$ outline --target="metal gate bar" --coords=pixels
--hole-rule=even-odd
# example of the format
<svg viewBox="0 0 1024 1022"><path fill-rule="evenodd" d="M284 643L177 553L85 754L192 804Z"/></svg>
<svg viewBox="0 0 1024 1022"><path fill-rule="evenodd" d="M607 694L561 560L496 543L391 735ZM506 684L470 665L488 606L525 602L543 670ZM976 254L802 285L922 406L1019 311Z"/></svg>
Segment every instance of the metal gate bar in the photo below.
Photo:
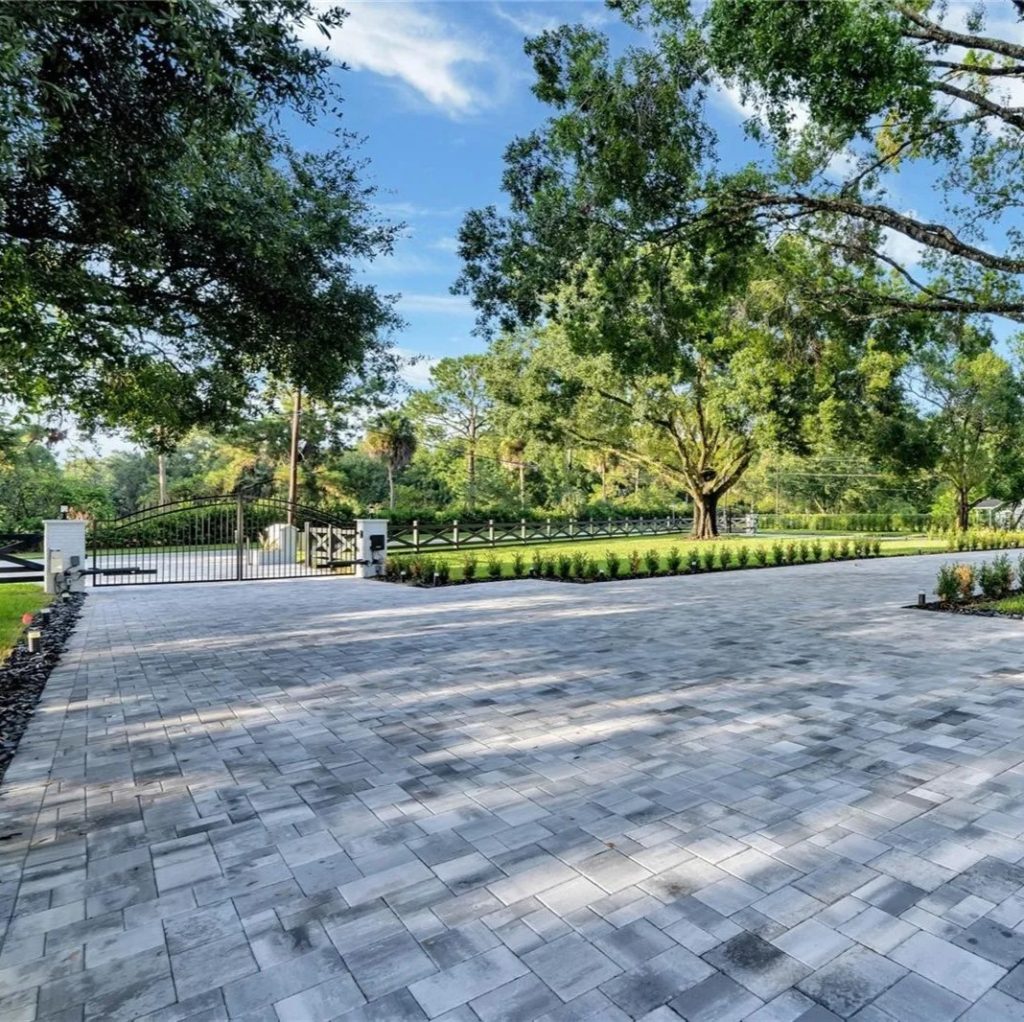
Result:
<svg viewBox="0 0 1024 1022"><path fill-rule="evenodd" d="M146 584L248 580L354 574L356 531L354 522L342 520L326 512L281 499L238 494L170 502L112 520L94 522L89 536L89 553L94 585ZM321 549L323 534L328 536Z"/></svg>

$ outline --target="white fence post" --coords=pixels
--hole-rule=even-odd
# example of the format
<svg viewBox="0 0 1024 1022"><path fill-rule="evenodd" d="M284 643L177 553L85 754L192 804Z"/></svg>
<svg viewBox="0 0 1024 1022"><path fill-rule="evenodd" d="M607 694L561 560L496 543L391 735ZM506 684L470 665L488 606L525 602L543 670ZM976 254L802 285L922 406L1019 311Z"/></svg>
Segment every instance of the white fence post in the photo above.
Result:
<svg viewBox="0 0 1024 1022"><path fill-rule="evenodd" d="M355 523L356 527L356 553L355 576L361 578L372 578L383 574L387 550L388 521L383 519L357 519Z"/></svg>
<svg viewBox="0 0 1024 1022"><path fill-rule="evenodd" d="M73 567L72 558L78 558L77 567L83 571L86 566L86 521L82 519L48 519L43 521L44 527L44 584L46 593L53 595L56 591L56 579L64 570ZM69 588L72 592L84 592L84 576L72 576Z"/></svg>

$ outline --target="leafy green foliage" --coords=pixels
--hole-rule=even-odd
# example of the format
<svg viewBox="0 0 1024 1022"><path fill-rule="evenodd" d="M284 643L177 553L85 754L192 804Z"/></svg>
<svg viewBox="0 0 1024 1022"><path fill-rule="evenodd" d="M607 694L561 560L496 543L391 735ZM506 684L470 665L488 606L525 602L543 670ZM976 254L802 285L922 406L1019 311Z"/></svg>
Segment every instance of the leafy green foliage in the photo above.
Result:
<svg viewBox="0 0 1024 1022"><path fill-rule="evenodd" d="M1012 588L1015 576L1007 554L996 556L992 561L983 563L978 569L977 580L983 595L986 599L993 600L1001 599L1009 594Z"/></svg>
<svg viewBox="0 0 1024 1022"><path fill-rule="evenodd" d="M953 603L959 598L959 586L954 565L944 564L939 569L935 586L935 591L942 603Z"/></svg>
<svg viewBox="0 0 1024 1022"><path fill-rule="evenodd" d="M605 561L608 573L611 578L618 578L621 568L622 558L616 551L610 550L606 552Z"/></svg>
<svg viewBox="0 0 1024 1022"><path fill-rule="evenodd" d="M168 444L196 423L225 423L241 408L256 377L269 374L326 399L352 374L377 375L395 368L381 335L395 320L390 300L355 278L352 263L388 251L396 230L376 215L351 136L340 134L334 152L299 154L286 141L278 118L287 111L309 120L334 111L329 58L299 42L295 27L304 20L330 33L341 28L343 12L295 0L225 6L206 0L126 3L14 4L0 10L0 245L0 390L31 406L74 408L87 426L117 425Z"/></svg>

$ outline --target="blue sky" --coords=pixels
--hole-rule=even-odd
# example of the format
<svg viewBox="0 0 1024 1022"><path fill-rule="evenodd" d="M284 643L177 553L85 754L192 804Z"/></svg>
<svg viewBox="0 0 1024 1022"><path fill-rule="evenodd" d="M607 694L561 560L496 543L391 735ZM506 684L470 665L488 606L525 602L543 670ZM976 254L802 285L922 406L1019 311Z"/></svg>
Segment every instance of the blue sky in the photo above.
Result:
<svg viewBox="0 0 1024 1022"><path fill-rule="evenodd" d="M402 352L426 357L406 374L412 383L424 382L430 359L482 349L482 342L472 334L474 319L467 299L448 293L459 269L454 240L466 210L501 200L499 186L504 148L514 137L535 128L548 113L531 95L532 69L522 49L524 37L565 22L581 22L606 31L619 46L635 36L600 0L411 0L353 0L345 5L351 16L329 42L312 29L305 37L350 67L336 73L345 99L343 125L366 137L365 154L370 158L369 178L380 188L379 204L388 215L409 225L392 258L374 263L367 276L383 290L403 294L398 307L408 324L393 339ZM723 90L709 103L709 116L720 137L720 156L727 165L757 157L757 147L743 135L742 124L747 115L736 94ZM924 217L935 211L934 178L926 168L914 167L892 183L890 200L908 212ZM293 138L301 147L315 149L332 144L328 123L317 127L297 126ZM908 265L916 261L916 244L899 236L889 238L890 252ZM953 1L946 18L951 24L965 21L970 5ZM835 161L834 177L850 169L852 153Z"/></svg>
<svg viewBox="0 0 1024 1022"><path fill-rule="evenodd" d="M530 93L532 70L522 48L524 37L564 22L586 22L624 36L627 31L599 0L540 2L460 0L438 3L395 0L355 0L344 5L351 16L326 46L330 54L350 67L337 75L345 99L343 124L366 138L363 152L370 158L369 178L379 187L378 204L387 215L408 225L393 257L373 263L366 275L384 291L402 293L399 309L407 324L393 339L403 351L427 357L407 374L414 383L424 379L431 358L480 350L483 343L472 335L474 318L467 299L448 293L460 267L454 246L459 224L468 209L498 201L503 150L513 137L533 129L546 114ZM327 123L315 128L300 126L292 131L295 143L314 150L331 144ZM317 33L307 37L323 49L326 41Z"/></svg>

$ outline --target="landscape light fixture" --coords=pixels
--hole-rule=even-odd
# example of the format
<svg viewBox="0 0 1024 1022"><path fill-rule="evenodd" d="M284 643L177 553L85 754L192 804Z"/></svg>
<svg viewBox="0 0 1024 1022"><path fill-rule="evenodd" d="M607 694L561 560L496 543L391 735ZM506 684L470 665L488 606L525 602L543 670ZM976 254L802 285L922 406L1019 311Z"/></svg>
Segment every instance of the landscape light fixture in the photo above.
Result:
<svg viewBox="0 0 1024 1022"><path fill-rule="evenodd" d="M67 519L67 516L70 509L69 505L65 504L60 504L59 515L60 519Z"/></svg>
<svg viewBox="0 0 1024 1022"><path fill-rule="evenodd" d="M27 651L31 654L35 654L41 652L41 631L34 629L26 632Z"/></svg>

